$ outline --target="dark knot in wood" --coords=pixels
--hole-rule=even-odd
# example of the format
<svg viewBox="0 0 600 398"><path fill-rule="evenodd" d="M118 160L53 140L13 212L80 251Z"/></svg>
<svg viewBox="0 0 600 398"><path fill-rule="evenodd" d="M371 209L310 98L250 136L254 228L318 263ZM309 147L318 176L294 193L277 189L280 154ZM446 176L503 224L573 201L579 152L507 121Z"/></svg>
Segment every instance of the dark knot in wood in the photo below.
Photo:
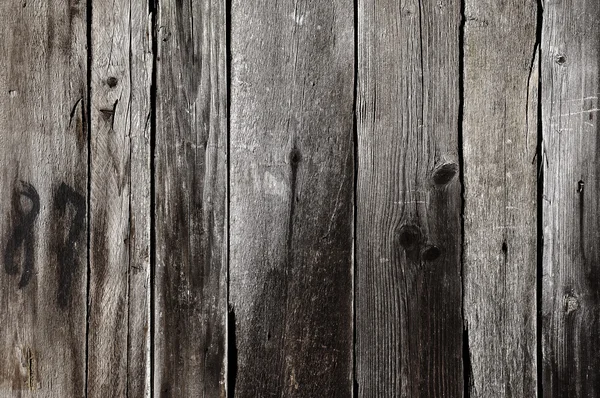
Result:
<svg viewBox="0 0 600 398"><path fill-rule="evenodd" d="M439 258L441 254L441 250L436 246L432 245L428 245L423 248L421 255L422 260L429 262L434 261Z"/></svg>
<svg viewBox="0 0 600 398"><path fill-rule="evenodd" d="M118 83L118 79L114 77L109 77L106 82L107 84L110 88L114 88Z"/></svg>
<svg viewBox="0 0 600 398"><path fill-rule="evenodd" d="M435 167L432 177L433 181L436 185L445 185L451 182L458 173L459 167L457 163L453 162L447 162Z"/></svg>
<svg viewBox="0 0 600 398"><path fill-rule="evenodd" d="M422 236L421 230L417 225L406 224L401 226L397 233L397 241L405 250L409 251L415 249L419 244L421 240Z"/></svg>

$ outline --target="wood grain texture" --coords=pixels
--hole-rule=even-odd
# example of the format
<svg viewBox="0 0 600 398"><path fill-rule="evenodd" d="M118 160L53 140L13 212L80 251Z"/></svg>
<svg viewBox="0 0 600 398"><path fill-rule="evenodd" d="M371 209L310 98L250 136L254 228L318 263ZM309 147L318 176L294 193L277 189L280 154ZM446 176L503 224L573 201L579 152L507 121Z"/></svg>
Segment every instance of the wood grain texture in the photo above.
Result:
<svg viewBox="0 0 600 398"><path fill-rule="evenodd" d="M88 397L124 396L149 397L149 380L150 236L150 91L152 60L148 5L146 1L134 0L120 0L112 2L94 1L91 25L91 160L90 224L91 236L88 359Z"/></svg>
<svg viewBox="0 0 600 398"><path fill-rule="evenodd" d="M544 151L543 226L544 249L543 260L543 397L591 397L600 395L600 375L597 370L600 363L600 280L598 234L600 215L600 204L597 193L600 188L598 121L600 82L600 3L589 0L546 1L544 5L544 21L542 35L542 110Z"/></svg>
<svg viewBox="0 0 600 398"><path fill-rule="evenodd" d="M50 0L36 3L8 1L0 2L0 196L0 250L2 262L0 276L0 397L82 397L85 391L85 360L87 260L86 225L87 170L86 87L86 1Z"/></svg>
<svg viewBox="0 0 600 398"><path fill-rule="evenodd" d="M358 101L357 105L358 149L356 257L357 380L359 397L460 397L463 391L462 354L461 280L460 274L461 236L460 212L461 208L458 147L459 85L459 29L461 17L459 1L371 1L359 0L358 5Z"/></svg>
<svg viewBox="0 0 600 398"><path fill-rule="evenodd" d="M353 145L353 10L351 1L336 0L260 2L252 3L235 0L231 6L231 62L230 271L231 339L237 374L230 374L232 389L228 396L245 397L350 397L352 388L352 273Z"/></svg>
<svg viewBox="0 0 600 398"><path fill-rule="evenodd" d="M227 190L227 135L226 4L224 0L206 0L189 2L162 0L158 3L157 27L158 41L157 67L156 118L156 273L154 395L162 397L225 397L227 286L227 236L226 232Z"/></svg>
<svg viewBox="0 0 600 398"><path fill-rule="evenodd" d="M464 117L463 122L465 202L464 302L465 326L468 337L468 361L470 368L468 391L471 397L536 397L536 295L537 249L536 244L537 182L536 167L538 84L537 5L536 1L480 1L468 0L465 7L464 48Z"/></svg>

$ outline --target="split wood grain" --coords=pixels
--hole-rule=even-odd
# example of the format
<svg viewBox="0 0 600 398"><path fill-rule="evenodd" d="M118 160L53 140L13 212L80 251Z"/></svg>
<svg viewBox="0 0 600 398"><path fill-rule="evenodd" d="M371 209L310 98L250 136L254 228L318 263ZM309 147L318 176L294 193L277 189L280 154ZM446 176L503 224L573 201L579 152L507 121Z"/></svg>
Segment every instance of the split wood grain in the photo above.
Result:
<svg viewBox="0 0 600 398"><path fill-rule="evenodd" d="M94 1L91 24L91 144L90 225L91 243L89 308L88 369L87 396L100 397L149 396L150 391L150 198L150 90L152 71L152 40L147 0L118 0L111 2Z"/></svg>
<svg viewBox="0 0 600 398"><path fill-rule="evenodd" d="M44 2L0 1L0 146L0 251L2 262L0 276L0 397L79 397L85 395L86 305L87 265L86 213L88 169L86 114L87 99L86 76L86 1L53 0Z"/></svg>
<svg viewBox="0 0 600 398"><path fill-rule="evenodd" d="M464 113L463 124L465 200L464 304L465 324L468 344L465 348L470 374L467 389L470 397L503 397L512 396L535 397L537 389L536 363L537 341L536 335L537 211L537 182L536 165L539 50L536 38L538 7L536 0L496 2L468 0L465 5L464 48Z"/></svg>
<svg viewBox="0 0 600 398"><path fill-rule="evenodd" d="M600 396L600 375L597 370L600 363L600 267L600 252L598 242L598 230L600 226L599 173L600 140L598 122L600 82L600 3L588 0L545 1L542 37L542 110L544 159L543 164L543 285L542 328L543 350L543 393L546 398Z"/></svg>
<svg viewBox="0 0 600 398"><path fill-rule="evenodd" d="M244 397L275 396L298 397L350 397L352 389L352 284L353 150L353 114L354 52L353 3L347 0L285 1L252 3L234 0L231 5L231 32L230 249L230 351L236 366L231 366L229 396Z"/></svg>
<svg viewBox="0 0 600 398"><path fill-rule="evenodd" d="M157 18L156 123L155 198L156 254L154 360L154 395L164 397L226 397L227 245L227 99L226 2L222 0L207 0L184 2L173 0L162 0L158 3Z"/></svg>
<svg viewBox="0 0 600 398"><path fill-rule="evenodd" d="M461 396L463 391L462 354L461 257L461 189L459 175L459 53L460 1L372 1L358 0L358 101L357 105L358 153L356 256L357 383L359 397L424 397Z"/></svg>

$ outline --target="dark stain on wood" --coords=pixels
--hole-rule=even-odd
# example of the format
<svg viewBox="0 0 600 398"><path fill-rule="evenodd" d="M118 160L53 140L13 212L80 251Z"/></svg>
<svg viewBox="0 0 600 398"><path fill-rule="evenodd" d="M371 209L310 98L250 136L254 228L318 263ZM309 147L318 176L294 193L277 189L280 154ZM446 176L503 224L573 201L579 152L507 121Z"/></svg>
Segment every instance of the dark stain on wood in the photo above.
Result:
<svg viewBox="0 0 600 398"><path fill-rule="evenodd" d="M62 182L54 194L54 208L57 212L59 226L54 237L56 241L55 245L58 264L58 278L57 303L60 308L64 309L70 304L73 281L75 276L81 268L79 261L78 248L81 244L82 234L85 228L86 208L86 202L85 197L66 184ZM66 239L63 238L65 230L67 232Z"/></svg>
<svg viewBox="0 0 600 398"><path fill-rule="evenodd" d="M8 275L16 275L19 270L19 262L22 262L22 274L18 285L19 289L26 287L31 279L34 267L34 223L38 215L40 208L40 198L35 188L29 182L21 181L15 185L12 196L12 213L13 228L4 253L5 270Z"/></svg>

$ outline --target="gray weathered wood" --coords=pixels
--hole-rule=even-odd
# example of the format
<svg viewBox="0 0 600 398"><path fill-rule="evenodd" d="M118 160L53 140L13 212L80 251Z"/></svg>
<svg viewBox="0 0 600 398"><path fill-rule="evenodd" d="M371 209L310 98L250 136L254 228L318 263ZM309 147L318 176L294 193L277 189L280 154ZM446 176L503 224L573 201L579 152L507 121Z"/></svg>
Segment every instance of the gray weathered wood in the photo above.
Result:
<svg viewBox="0 0 600 398"><path fill-rule="evenodd" d="M87 175L86 86L86 1L72 2L64 0L54 0L45 2L0 1L0 211L0 251L2 262L0 284L0 397L82 397L85 391L85 362L87 261L86 220Z"/></svg>
<svg viewBox="0 0 600 398"><path fill-rule="evenodd" d="M285 1L252 3L236 0L231 4L231 70L230 263L230 347L232 366L230 396L249 397L283 396L292 397L350 397L352 388L352 286L353 88L353 6L350 0Z"/></svg>
<svg viewBox="0 0 600 398"><path fill-rule="evenodd" d="M156 111L156 195L155 199L156 235L155 329L154 395L164 397L225 397L227 282L226 228L227 190L227 97L225 0L206 0L187 2L163 0L158 2L157 31L158 37Z"/></svg>
<svg viewBox="0 0 600 398"><path fill-rule="evenodd" d="M119 0L111 2L94 1L91 25L91 155L90 229L91 237L88 358L88 396L93 397L149 396L150 242L150 91L152 60L148 4L140 0Z"/></svg>
<svg viewBox="0 0 600 398"><path fill-rule="evenodd" d="M543 397L592 397L600 395L600 375L598 368L600 361L600 281L598 233L600 218L598 193L600 189L599 168L600 145L598 121L600 86L600 2L589 0L545 1L542 37L542 112L544 155L543 188L543 233L544 243L543 266Z"/></svg>
<svg viewBox="0 0 600 398"><path fill-rule="evenodd" d="M465 10L464 47L464 117L463 122L465 201L464 302L465 322L468 344L465 350L470 368L468 391L471 397L536 397L536 242L537 184L535 155L537 142L538 70L539 49L536 42L537 4L535 0L498 2L494 0L468 0Z"/></svg>
<svg viewBox="0 0 600 398"><path fill-rule="evenodd" d="M459 51L460 1L411 0L407 2L358 0L358 157L356 255L357 382L359 397L460 397L463 391L461 343L462 335L460 262L461 246L459 159L458 150L459 126Z"/></svg>

